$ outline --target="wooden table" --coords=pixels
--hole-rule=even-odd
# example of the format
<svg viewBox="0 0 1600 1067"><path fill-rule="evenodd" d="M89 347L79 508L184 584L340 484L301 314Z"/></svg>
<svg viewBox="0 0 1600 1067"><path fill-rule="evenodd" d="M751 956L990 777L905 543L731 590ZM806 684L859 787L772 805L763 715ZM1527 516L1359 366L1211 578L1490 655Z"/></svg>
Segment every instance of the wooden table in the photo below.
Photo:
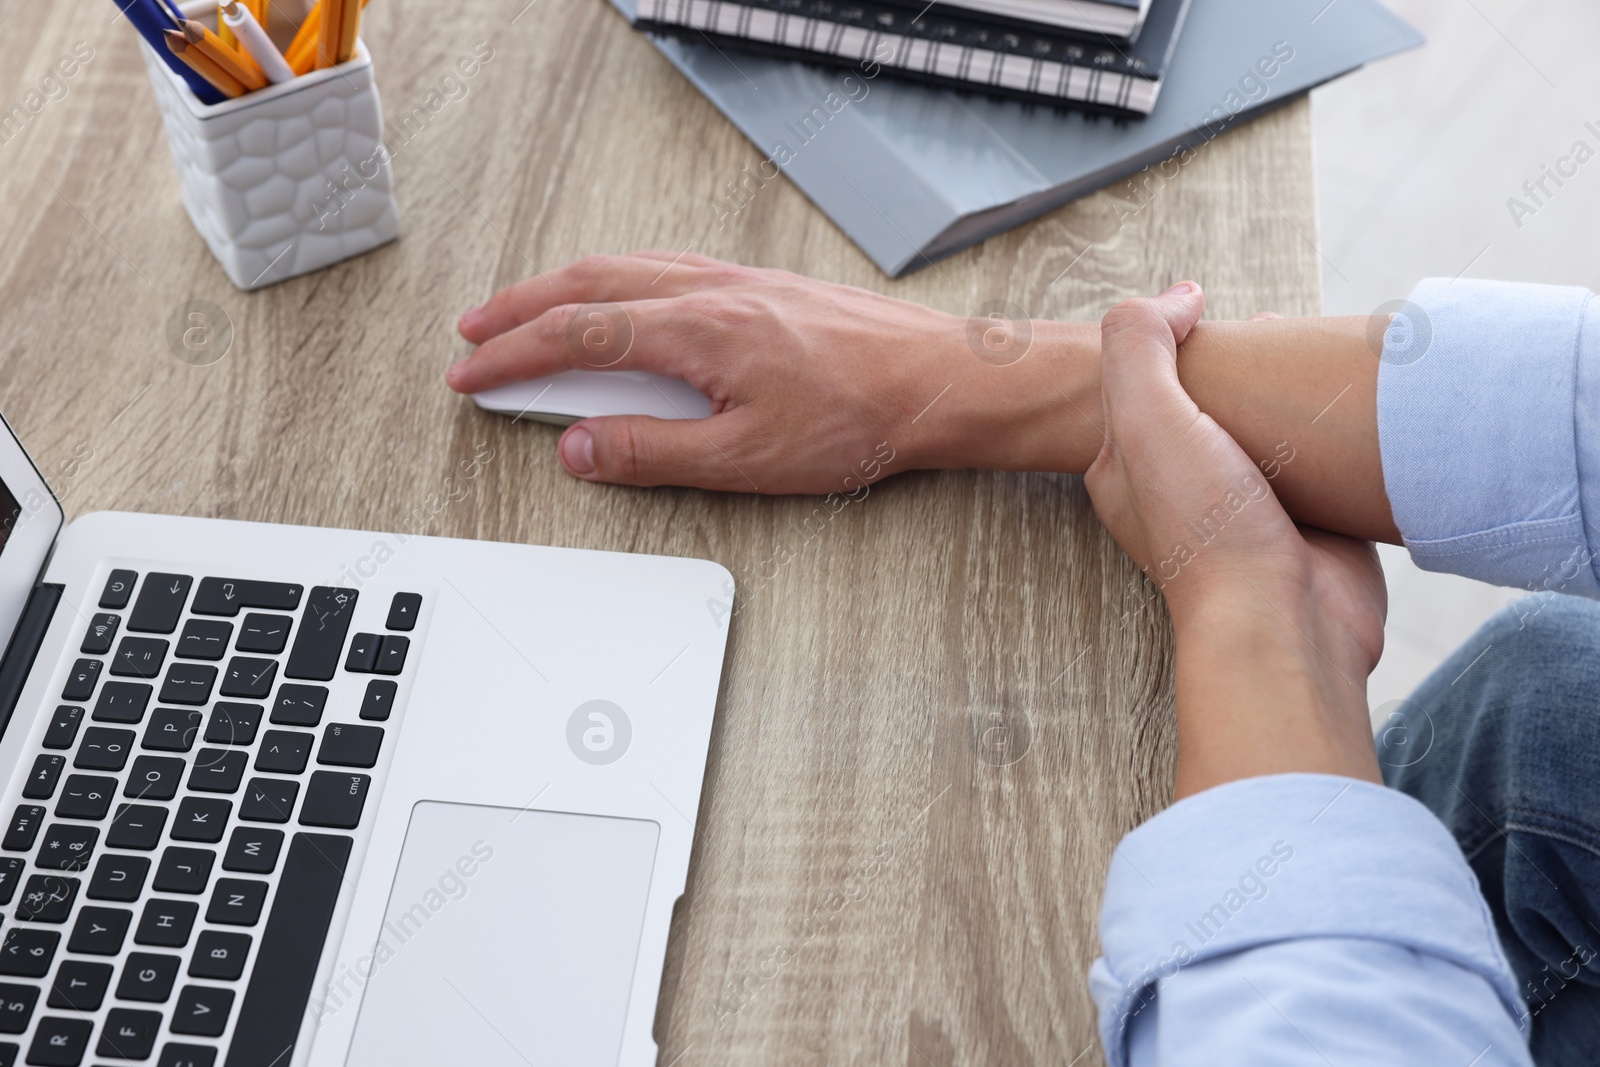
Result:
<svg viewBox="0 0 1600 1067"><path fill-rule="evenodd" d="M656 1028L663 1064L1092 1064L1100 1058L1086 982L1104 873L1118 838L1169 800L1174 752L1169 629L1150 587L1098 526L1078 479L973 472L913 474L878 485L807 538L797 533L814 501L588 486L559 471L554 430L487 415L442 387L442 370L465 350L452 331L457 314L501 285L590 252L677 248L849 282L962 313L1002 296L1046 317L1098 318L1112 302L1192 275L1208 288L1213 316L1316 313L1319 304L1308 107L1303 101L1222 138L1125 224L1110 193L1089 198L896 283L885 278L792 186L773 182L724 230L706 204L758 153L602 0L482 0L447 20L419 0L378 0L364 27L390 113L422 103L456 59L488 39L496 51L469 90L394 154L404 238L372 255L250 295L233 290L186 219L134 36L106 4L18 4L0 38L0 100L9 108L81 39L95 57L0 150L0 404L73 515L114 508L711 557L743 577L688 891L676 915ZM180 363L164 340L169 313L190 298L215 302L233 321L233 348L212 367ZM497 454L464 498L433 514L422 504L482 442ZM752 576L783 540L796 551L768 582Z"/></svg>

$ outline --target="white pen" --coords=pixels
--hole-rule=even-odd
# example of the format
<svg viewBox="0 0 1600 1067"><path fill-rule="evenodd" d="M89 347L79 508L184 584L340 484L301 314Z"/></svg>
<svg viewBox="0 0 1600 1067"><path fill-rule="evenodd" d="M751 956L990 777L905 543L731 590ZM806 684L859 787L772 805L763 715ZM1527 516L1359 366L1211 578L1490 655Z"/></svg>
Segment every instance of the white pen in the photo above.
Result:
<svg viewBox="0 0 1600 1067"><path fill-rule="evenodd" d="M249 8L233 0L221 7L221 16L238 41L257 62L268 82L275 84L291 80L296 76L282 55L274 45Z"/></svg>

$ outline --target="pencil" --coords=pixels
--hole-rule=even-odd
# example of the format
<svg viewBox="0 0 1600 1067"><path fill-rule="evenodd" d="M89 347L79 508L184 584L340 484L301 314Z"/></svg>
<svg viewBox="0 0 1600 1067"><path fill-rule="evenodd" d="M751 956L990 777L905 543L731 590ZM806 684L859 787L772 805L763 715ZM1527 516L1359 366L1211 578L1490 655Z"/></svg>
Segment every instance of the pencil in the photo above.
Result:
<svg viewBox="0 0 1600 1067"><path fill-rule="evenodd" d="M361 5L353 0L344 0L336 62L342 64L353 58L355 54L361 16Z"/></svg>
<svg viewBox="0 0 1600 1067"><path fill-rule="evenodd" d="M310 72L315 66L315 49L318 42L322 10L322 1L318 0L310 10L301 24L284 54L296 75L302 75Z"/></svg>
<svg viewBox="0 0 1600 1067"><path fill-rule="evenodd" d="M235 98L244 94L245 89L240 83L196 48L192 48L187 38L180 31L169 30L162 32L167 46L175 57L228 98Z"/></svg>
<svg viewBox="0 0 1600 1067"><path fill-rule="evenodd" d="M347 0L319 0L319 7L323 9L323 13L319 28L316 61L316 68L323 69L335 65L341 37L341 31Z"/></svg>
<svg viewBox="0 0 1600 1067"><path fill-rule="evenodd" d="M222 16L222 9L224 5L224 0L218 0L218 12L216 22L217 26L216 32L220 41L230 47L237 48L239 43L232 30L226 23Z"/></svg>
<svg viewBox="0 0 1600 1067"><path fill-rule="evenodd" d="M223 44L216 34L196 20L186 20L182 27L183 34L190 44L196 48L248 90L253 91L266 87L267 80L254 60L248 56Z"/></svg>

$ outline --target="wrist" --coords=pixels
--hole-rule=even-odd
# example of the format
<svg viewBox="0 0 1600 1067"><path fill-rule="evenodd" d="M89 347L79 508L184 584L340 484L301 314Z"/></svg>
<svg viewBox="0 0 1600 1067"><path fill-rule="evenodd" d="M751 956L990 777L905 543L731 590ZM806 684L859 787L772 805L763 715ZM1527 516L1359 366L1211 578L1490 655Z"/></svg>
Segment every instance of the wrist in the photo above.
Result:
<svg viewBox="0 0 1600 1067"><path fill-rule="evenodd" d="M914 465L929 469L982 469L1082 474L1101 447L1100 332L1097 324L1035 320L1010 325L1020 355L1014 356L1003 347L987 348L970 318L953 317L939 346L941 353L932 373L918 374L918 383L932 405L912 413L919 431Z"/></svg>
<svg viewBox="0 0 1600 1067"><path fill-rule="evenodd" d="M1327 773L1380 781L1372 740L1365 689L1367 670L1359 655L1350 653L1340 633L1326 631L1309 604L1270 603L1261 592L1247 585L1232 596L1215 598L1174 618L1176 695L1179 741L1178 796L1183 796L1238 778L1293 772Z"/></svg>

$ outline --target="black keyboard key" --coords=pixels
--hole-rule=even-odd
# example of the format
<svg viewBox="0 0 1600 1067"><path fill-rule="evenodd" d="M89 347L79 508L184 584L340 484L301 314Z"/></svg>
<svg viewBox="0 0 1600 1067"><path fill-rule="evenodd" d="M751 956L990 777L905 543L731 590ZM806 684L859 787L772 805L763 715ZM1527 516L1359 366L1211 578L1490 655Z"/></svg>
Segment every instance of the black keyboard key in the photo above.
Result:
<svg viewBox="0 0 1600 1067"><path fill-rule="evenodd" d="M66 749L72 746L84 717L84 708L79 706L61 705L56 708L43 740L43 747L54 749Z"/></svg>
<svg viewBox="0 0 1600 1067"><path fill-rule="evenodd" d="M306 768L315 736L308 733L278 730L267 730L263 736L254 766L255 770L279 773L298 774Z"/></svg>
<svg viewBox="0 0 1600 1067"><path fill-rule="evenodd" d="M236 649L241 652L278 654L286 647L293 617L281 615L250 613L242 621Z"/></svg>
<svg viewBox="0 0 1600 1067"><path fill-rule="evenodd" d="M182 961L180 957L171 955L137 952L128 954L117 986L116 995L119 999L155 1003L164 1002L170 996Z"/></svg>
<svg viewBox="0 0 1600 1067"><path fill-rule="evenodd" d="M270 692L275 681L278 664L276 660L235 656L229 662L219 692L222 697L265 698Z"/></svg>
<svg viewBox="0 0 1600 1067"><path fill-rule="evenodd" d="M116 1008L108 1012L96 1050L97 1056L129 1060L143 1060L150 1056L160 1032L163 1016L158 1012Z"/></svg>
<svg viewBox="0 0 1600 1067"><path fill-rule="evenodd" d="M327 687L286 683L279 688L271 719L274 724L283 725L316 726L320 724L328 695Z"/></svg>
<svg viewBox="0 0 1600 1067"><path fill-rule="evenodd" d="M90 1020L45 1016L40 1019L26 1059L29 1067L78 1067L87 1051L93 1027Z"/></svg>
<svg viewBox="0 0 1600 1067"><path fill-rule="evenodd" d="M172 703L190 705L202 705L208 702L217 677L217 668L205 664L174 663L168 670L160 692L160 700L164 703Z"/></svg>
<svg viewBox="0 0 1600 1067"><path fill-rule="evenodd" d="M143 683L108 681L102 689L93 713L94 720L122 723L136 723L141 721L152 692L152 686Z"/></svg>
<svg viewBox="0 0 1600 1067"><path fill-rule="evenodd" d="M317 758L318 764L367 768L375 766L379 754L384 732L381 727L373 726L330 723L325 730Z"/></svg>
<svg viewBox="0 0 1600 1067"><path fill-rule="evenodd" d="M80 880L56 875L33 874L28 878L18 899L15 912L17 920L61 924L68 919L80 887Z"/></svg>
<svg viewBox="0 0 1600 1067"><path fill-rule="evenodd" d="M0 1033L11 1034L20 1034L26 1031L30 1022L38 1000L39 990L37 986L8 983L2 983L0 987Z"/></svg>
<svg viewBox="0 0 1600 1067"><path fill-rule="evenodd" d="M275 823L286 823L289 819L299 792L299 783L293 780L260 778L251 778L240 806L241 820Z"/></svg>
<svg viewBox="0 0 1600 1067"><path fill-rule="evenodd" d="M121 804L118 808L107 834L106 845L110 847L149 851L154 849L159 840L167 818L167 809L161 806L137 804Z"/></svg>
<svg viewBox="0 0 1600 1067"><path fill-rule="evenodd" d="M87 866L99 836L99 827L85 825L53 823L45 830L35 861L35 867L51 870L82 870Z"/></svg>
<svg viewBox="0 0 1600 1067"><path fill-rule="evenodd" d="M369 775L315 770L311 776L299 819L300 824L353 830L358 824L371 782Z"/></svg>
<svg viewBox="0 0 1600 1067"><path fill-rule="evenodd" d="M0 974L25 977L42 978L48 973L60 940L59 932L34 928L18 927L6 932L4 938L0 943Z"/></svg>
<svg viewBox="0 0 1600 1067"><path fill-rule="evenodd" d="M297 1039L351 851L351 839L345 836L301 833L293 836L283 867L270 916L267 921L230 1044L229 1067L266 1067L276 1058L287 1063L294 1058L293 1046L284 1048L284 1041Z"/></svg>
<svg viewBox="0 0 1600 1067"><path fill-rule="evenodd" d="M390 630L408 632L413 630L422 604L421 594L401 592L393 596L386 622L386 628Z"/></svg>
<svg viewBox="0 0 1600 1067"><path fill-rule="evenodd" d="M235 980L242 976L252 941L250 934L205 930L198 936L187 973L193 977L223 980Z"/></svg>
<svg viewBox="0 0 1600 1067"><path fill-rule="evenodd" d="M204 713L195 709L157 708L152 714L142 740L143 747L161 751L186 752L190 750L200 729Z"/></svg>
<svg viewBox="0 0 1600 1067"><path fill-rule="evenodd" d="M246 768L248 754L240 750L226 750L215 748L203 748L198 752L189 780L189 788L194 791L224 793L236 793Z"/></svg>
<svg viewBox="0 0 1600 1067"><path fill-rule="evenodd" d="M124 791L124 796L149 800L171 800L176 794L186 767L184 760L174 757L140 755L134 759Z"/></svg>
<svg viewBox="0 0 1600 1067"><path fill-rule="evenodd" d="M119 954L132 919L132 913L126 910L89 906L81 909L68 944L69 951L90 955L113 956Z"/></svg>
<svg viewBox="0 0 1600 1067"><path fill-rule="evenodd" d="M53 795L65 763L65 756L50 754L41 754L36 757L31 771L23 787L22 796L29 799L48 799Z"/></svg>
<svg viewBox="0 0 1600 1067"><path fill-rule="evenodd" d="M155 891L197 895L205 891L216 855L208 850L170 846L163 853L152 887Z"/></svg>
<svg viewBox="0 0 1600 1067"><path fill-rule="evenodd" d="M299 606L302 588L295 584L208 577L202 579L192 610L197 614L233 617L242 608L252 608L283 611L295 611Z"/></svg>
<svg viewBox="0 0 1600 1067"><path fill-rule="evenodd" d="M180 804L171 834L174 839L181 840L215 843L221 840L232 806L232 801L215 798L186 796Z"/></svg>
<svg viewBox="0 0 1600 1067"><path fill-rule="evenodd" d="M138 575L132 570L117 569L111 571L99 602L99 607L106 609L124 609L128 603Z"/></svg>
<svg viewBox="0 0 1600 1067"><path fill-rule="evenodd" d="M397 675L402 671L409 648L409 638L401 635L389 634L382 637L374 669L378 674Z"/></svg>
<svg viewBox="0 0 1600 1067"><path fill-rule="evenodd" d="M26 866L24 859L14 857L0 858L0 905L10 904L19 885Z"/></svg>
<svg viewBox="0 0 1600 1067"><path fill-rule="evenodd" d="M29 851L33 846L45 815L45 809L41 806L24 804L17 807L7 828L4 838L0 842L0 847L10 851Z"/></svg>
<svg viewBox="0 0 1600 1067"><path fill-rule="evenodd" d="M249 745L253 743L263 714L262 705L220 701L215 704L206 728L205 740L212 744L235 745Z"/></svg>
<svg viewBox="0 0 1600 1067"><path fill-rule="evenodd" d="M377 661L381 639L379 635L359 632L352 638L344 666L345 671L369 673L373 671Z"/></svg>
<svg viewBox="0 0 1600 1067"><path fill-rule="evenodd" d="M163 1047L155 1067L215 1067L217 1050L212 1046L204 1046L174 1043L167 1043ZM2 1062L0 1067L7 1067Z"/></svg>
<svg viewBox="0 0 1600 1067"><path fill-rule="evenodd" d="M219 662L226 653L232 636L233 625L227 622L192 618L186 622L178 643L176 653L179 657Z"/></svg>
<svg viewBox="0 0 1600 1067"><path fill-rule="evenodd" d="M154 898L146 903L133 939L138 944L165 947L181 947L186 944L198 914L198 904L194 902Z"/></svg>
<svg viewBox="0 0 1600 1067"><path fill-rule="evenodd" d="M151 865L150 860L144 857L115 854L105 854L100 857L86 893L87 898L123 902L133 902L139 899Z"/></svg>
<svg viewBox="0 0 1600 1067"><path fill-rule="evenodd" d="M257 874L269 874L274 870L284 837L283 831L259 827L240 826L234 829L222 863L223 869L228 871Z"/></svg>
<svg viewBox="0 0 1600 1067"><path fill-rule="evenodd" d="M188 985L181 990L173 1014L170 1030L175 1034L219 1037L223 1033L233 1004L234 992L228 988Z"/></svg>
<svg viewBox="0 0 1600 1067"><path fill-rule="evenodd" d="M37 986L8 983L2 983L0 987L0 1033L11 1034L20 1034L26 1031L30 1022L38 1000L39 990Z"/></svg>
<svg viewBox="0 0 1600 1067"><path fill-rule="evenodd" d="M120 771L125 764L135 739L134 731L101 727L90 727L83 732L83 737L74 760L74 768L90 770Z"/></svg>
<svg viewBox="0 0 1600 1067"><path fill-rule="evenodd" d="M74 774L67 776L61 798L58 802L54 812L57 817L98 820L104 818L110 808L118 783L116 778L90 775Z"/></svg>
<svg viewBox="0 0 1600 1067"><path fill-rule="evenodd" d="M162 639L129 636L123 638L111 663L110 670L111 675L145 678L155 678L159 675L169 647L168 641Z"/></svg>
<svg viewBox="0 0 1600 1067"><path fill-rule="evenodd" d="M80 650L83 654L102 655L110 651L120 624L120 616L109 613L99 613L92 617Z"/></svg>
<svg viewBox="0 0 1600 1067"><path fill-rule="evenodd" d="M386 721L391 715L397 694L398 682L386 679L374 679L368 682L359 715L363 720Z"/></svg>
<svg viewBox="0 0 1600 1067"><path fill-rule="evenodd" d="M114 969L110 964L68 959L61 963L54 978L47 1003L52 1008L85 1011L97 1011L102 1004Z"/></svg>
<svg viewBox="0 0 1600 1067"><path fill-rule="evenodd" d="M83 658L75 661L61 694L61 699L71 701L86 701L93 693L103 666L103 660Z"/></svg>
<svg viewBox="0 0 1600 1067"><path fill-rule="evenodd" d="M285 677L318 681L330 681L335 674L358 596L355 590L319 586L312 589L308 598L307 608L296 636L285 672Z"/></svg>
<svg viewBox="0 0 1600 1067"><path fill-rule="evenodd" d="M128 619L127 628L131 631L154 633L172 633L176 628L192 583L190 576L152 572L146 576Z"/></svg>
<svg viewBox="0 0 1600 1067"><path fill-rule="evenodd" d="M216 882L206 914L206 921L213 924L251 926L258 922L269 886L266 882L240 879L222 878Z"/></svg>

